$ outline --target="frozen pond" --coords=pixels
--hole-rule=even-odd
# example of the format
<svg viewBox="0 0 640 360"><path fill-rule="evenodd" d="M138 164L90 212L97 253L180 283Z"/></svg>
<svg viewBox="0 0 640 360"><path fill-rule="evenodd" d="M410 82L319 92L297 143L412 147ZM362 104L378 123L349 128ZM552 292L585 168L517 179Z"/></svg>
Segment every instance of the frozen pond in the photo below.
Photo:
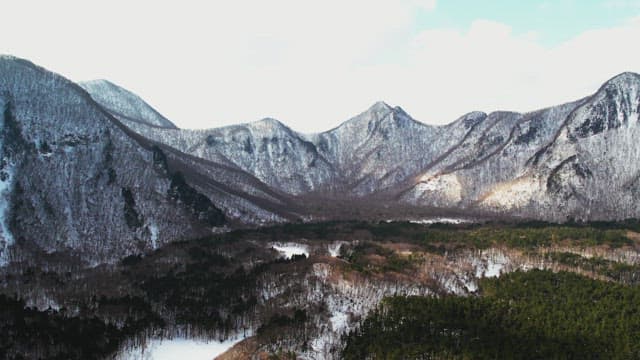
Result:
<svg viewBox="0 0 640 360"><path fill-rule="evenodd" d="M172 360L176 359L193 360L211 360L225 352L239 342L243 340L243 338L230 339L222 342L213 340L206 341L194 339L174 338L175 339L153 340L149 340L145 347L134 348L126 351L126 353L117 358L121 360Z"/></svg>

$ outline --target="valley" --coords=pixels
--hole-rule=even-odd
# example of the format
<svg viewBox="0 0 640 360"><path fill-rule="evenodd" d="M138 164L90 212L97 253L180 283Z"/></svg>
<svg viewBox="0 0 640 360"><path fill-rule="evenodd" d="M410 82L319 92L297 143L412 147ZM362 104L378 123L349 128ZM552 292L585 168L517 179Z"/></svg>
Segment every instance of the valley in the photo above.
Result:
<svg viewBox="0 0 640 360"><path fill-rule="evenodd" d="M197 130L181 129L135 94L103 79L78 84L24 59L0 55L0 353L7 359L129 359L192 352L221 359L500 358L639 358L638 287L640 280L640 124L640 74L620 73L582 99L526 113L506 111L471 112L445 125L428 125L414 119L402 108L379 101L331 130L303 135L272 117L244 124Z"/></svg>
<svg viewBox="0 0 640 360"><path fill-rule="evenodd" d="M515 224L506 223L420 224L405 222L338 222L307 224L292 224L253 230L242 230L169 244L150 253L129 256L114 264L87 268L77 256L75 264L68 255L35 253L6 268L1 283L2 301L22 309L26 323L5 323L3 333L15 336L4 339L0 347L5 353L33 358L101 358L120 353L123 359L139 348L159 346L159 339L208 339L225 342L247 336L220 359L275 358L337 359L349 356L352 342L344 337L367 323L370 312L398 296L424 296L428 299L482 299L487 297L487 280L526 276L543 272L547 278L574 272L576 283L620 284L631 291L640 281L640 224L632 221L621 223L601 223L558 225L541 223ZM49 346L44 334L55 337L55 346ZM5 306L4 319L17 313ZM73 329L83 329L80 336ZM25 300L16 302L13 295Z"/></svg>

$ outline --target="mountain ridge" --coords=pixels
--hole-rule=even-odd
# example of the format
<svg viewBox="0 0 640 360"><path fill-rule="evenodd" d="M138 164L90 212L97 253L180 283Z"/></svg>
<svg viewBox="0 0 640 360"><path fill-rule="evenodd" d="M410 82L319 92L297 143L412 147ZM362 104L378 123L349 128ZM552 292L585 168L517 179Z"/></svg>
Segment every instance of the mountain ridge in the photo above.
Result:
<svg viewBox="0 0 640 360"><path fill-rule="evenodd" d="M366 110L332 129L313 134L299 134L278 120L268 120L291 135L281 137L282 142L304 142L304 148L314 155L304 161L295 162L293 154L301 151L289 148L276 155L271 152L258 152L250 157L243 157L240 148L209 141L211 149L205 150L197 144L203 141L186 141L190 146L183 145L180 150L202 157L222 157L245 171L252 173L268 185L297 196L312 193L360 198L380 194L387 200L399 200L405 204L451 208L462 208L468 211L478 207L494 212L497 207L485 205L484 199L496 200L490 195L526 172L536 171L537 158L555 142L570 114L598 94L593 95L579 100L524 113L510 111L470 112L448 124L433 126L415 120L400 107L393 107L382 101L376 102ZM482 166L495 167L497 155L510 153L516 163L509 166L510 172L504 165L481 174L480 178L495 178L489 183L479 187L466 180L459 184L456 174L477 172ZM628 72L612 77L600 88L629 86L640 79L640 75ZM196 133L207 134L207 140L214 140L210 136L220 131L236 132L245 127L256 127L257 122L196 131L189 136L197 137ZM138 128L145 136L176 145L169 137ZM544 211L521 210L519 216L544 217ZM254 132L245 149L253 151L252 145L263 134ZM324 164L322 172L312 171L316 159ZM274 163L289 164L291 168L283 172ZM305 181L294 180L295 174L307 173ZM561 217L557 214L544 219L558 221ZM496 205L510 208L511 204L501 201ZM269 165L257 165L256 161L271 161ZM527 154L527 159L521 158L515 152ZM425 190L420 189L421 184L426 186Z"/></svg>
<svg viewBox="0 0 640 360"><path fill-rule="evenodd" d="M437 124L432 124L418 120L412 117L405 109L398 105L394 106L390 105L384 100L377 100L358 115L374 111L381 112L394 110L403 113L416 122L426 126L435 127L445 127L453 125L456 122L469 115L487 115L491 113L512 113L525 115L545 110L549 108L579 101L589 97L588 96L579 100L568 101L563 103L523 112L512 110L495 110L488 113L478 110L473 110L466 113L452 121L447 123ZM358 116L357 114L351 118L346 120L331 128L314 132L300 132L279 119L271 117L266 117L253 121L227 125L210 127L199 128L195 129L191 128L187 129L178 127L174 123L175 129L185 130L204 131L236 126L248 125L265 121L278 123L282 126L298 134L312 136L331 132L344 125ZM624 71L606 80L600 87L601 88L610 84L627 81L640 81L640 73L629 71ZM85 81L78 84L81 86L95 82L104 82L109 83L138 97L138 96L106 79L96 79ZM9 55L0 55L6 57L23 60Z"/></svg>
<svg viewBox="0 0 640 360"><path fill-rule="evenodd" d="M177 126L163 116L156 110L139 97L131 92L105 79L98 79L79 83L79 85L88 92L93 94L94 99L117 118L125 118L129 120L136 120L144 119L146 124L166 128L173 128L177 129Z"/></svg>
<svg viewBox="0 0 640 360"><path fill-rule="evenodd" d="M609 79L590 97L526 113L504 111L467 113L449 124L434 126L417 121L401 108L380 101L334 128L315 134L300 134L274 118L264 118L255 122L201 130L180 130L135 94L104 81L81 86L23 59L0 56L0 240L0 258L8 262L11 245L27 243L49 252L72 247L92 261L108 261L113 257L152 249L167 242L226 229L269 224L337 219L366 220L411 219L450 212L468 217L546 220L556 222L571 220L617 220L640 217L640 143L640 75L626 72Z"/></svg>

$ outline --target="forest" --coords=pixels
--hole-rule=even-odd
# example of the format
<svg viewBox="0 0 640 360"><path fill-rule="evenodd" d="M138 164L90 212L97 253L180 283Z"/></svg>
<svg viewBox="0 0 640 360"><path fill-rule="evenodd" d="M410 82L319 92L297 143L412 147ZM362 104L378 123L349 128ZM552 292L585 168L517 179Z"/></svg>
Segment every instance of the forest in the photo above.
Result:
<svg viewBox="0 0 640 360"><path fill-rule="evenodd" d="M340 301L368 301L375 310L366 318L368 305L344 316L359 327L326 352L349 359L460 358L640 358L639 346L632 341L640 337L640 296L637 288L640 266L615 254L637 253L636 222L553 225L541 223L515 224L502 223L450 225L444 224L423 225L410 223L330 222L326 223L296 224L236 231L172 243L151 252L131 255L114 264L90 266L68 253L47 253L24 244L24 256L0 272L0 353L7 359L98 359L110 357L124 347L144 343L147 339L180 336L224 339L233 334L253 333L258 349L272 355L310 351L314 339L331 330L331 297L336 295L333 281L348 281L364 299L353 298L351 293L343 294ZM463 254L475 256L488 249L503 249L558 269L584 273L590 277L559 271L514 272L500 277L479 280L479 289L468 296L452 296L441 281L452 274L474 274ZM310 254L284 259L269 244L302 241L310 248ZM379 307L371 295L394 294L395 289L416 288L432 296L386 298ZM344 243L336 257L329 257L327 246L337 241ZM324 280L316 275L319 264L333 273ZM579 251L599 251L597 256L580 255Z"/></svg>
<svg viewBox="0 0 640 360"><path fill-rule="evenodd" d="M346 338L346 345L343 355L345 359L635 359L640 358L640 289L586 278L570 273L533 270L529 272L515 272L499 278L483 279L481 283L481 296L461 297L451 296L437 297L395 297L386 299L361 325Z"/></svg>

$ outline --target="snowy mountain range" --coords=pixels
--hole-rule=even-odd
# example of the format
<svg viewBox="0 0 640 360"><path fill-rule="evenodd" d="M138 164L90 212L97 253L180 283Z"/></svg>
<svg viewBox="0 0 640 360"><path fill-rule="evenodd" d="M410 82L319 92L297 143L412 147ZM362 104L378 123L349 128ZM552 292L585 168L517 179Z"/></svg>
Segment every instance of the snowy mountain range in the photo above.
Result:
<svg viewBox="0 0 640 360"><path fill-rule="evenodd" d="M416 121L402 109L380 102L334 129L318 134L301 134L272 118L252 123L205 130L181 130L136 95L105 80L77 84L19 58L0 56L0 153L0 259L5 262L20 253L11 250L11 243L50 252L72 247L92 261L108 261L127 254L152 249L166 242L205 234L222 228L335 218L402 218L422 211L434 213L449 212L472 216L565 221L569 219L610 220L640 217L640 118L640 75L626 72L606 82L595 94L577 101L525 114L512 112L470 113L445 126L432 126Z"/></svg>

